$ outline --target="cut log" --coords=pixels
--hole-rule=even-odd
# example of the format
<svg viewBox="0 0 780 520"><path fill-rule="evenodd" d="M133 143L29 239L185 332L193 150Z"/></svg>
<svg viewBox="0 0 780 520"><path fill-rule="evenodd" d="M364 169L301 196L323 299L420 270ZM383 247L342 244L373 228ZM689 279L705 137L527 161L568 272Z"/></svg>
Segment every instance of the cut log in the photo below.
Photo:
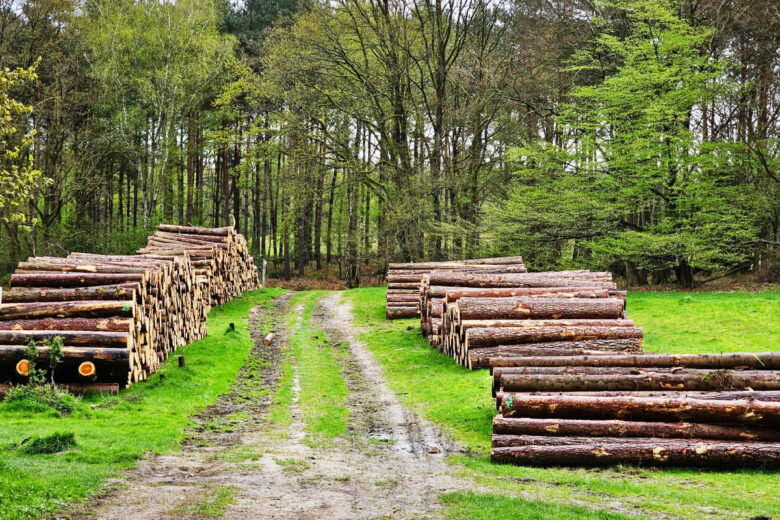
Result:
<svg viewBox="0 0 780 520"><path fill-rule="evenodd" d="M437 270L430 273L428 283L432 286L490 287L520 288L527 287L581 287L615 289L616 285L610 279L604 278L592 277L585 275L566 275L562 273L552 273L552 275L536 273L516 274L498 274L466 272L450 272Z"/></svg>
<svg viewBox="0 0 780 520"><path fill-rule="evenodd" d="M780 352L761 352L757 353L701 354L649 354L581 356L505 357L491 359L491 368L498 367L552 366L635 367L681 367L705 369L751 368L756 369L780 369Z"/></svg>
<svg viewBox="0 0 780 520"><path fill-rule="evenodd" d="M669 438L735 440L767 442L780 442L780 429L745 426L676 422L659 422L612 420L564 419L508 418L498 415L493 420L493 434L498 435L532 435L558 437L648 437Z"/></svg>
<svg viewBox="0 0 780 520"><path fill-rule="evenodd" d="M182 233L200 235L213 235L224 236L229 235L235 232L234 227L209 228L190 226L182 226L166 224L159 224L157 227L160 231L172 233Z"/></svg>
<svg viewBox="0 0 780 520"><path fill-rule="evenodd" d="M65 273L53 274L45 273L43 274L13 274L11 277L11 283L12 287L49 287L58 288L124 284L132 282L139 282L143 281L144 273Z"/></svg>
<svg viewBox="0 0 780 520"><path fill-rule="evenodd" d="M132 348L132 336L126 332L105 332L83 331L30 331L0 330L0 345L26 345L31 341L39 342L56 338L62 338L65 344L76 346L85 346L111 348Z"/></svg>
<svg viewBox="0 0 780 520"><path fill-rule="evenodd" d="M79 377L85 382L94 382L97 378L97 371L94 363L90 361L85 361L80 364L77 369Z"/></svg>
<svg viewBox="0 0 780 520"><path fill-rule="evenodd" d="M5 321L25 319L34 319L52 317L56 318L69 317L99 318L108 317L122 317L133 318L136 313L136 302L107 300L105 301L81 301L4 304L0 305L0 320Z"/></svg>
<svg viewBox="0 0 780 520"><path fill-rule="evenodd" d="M111 348L68 346L63 347L63 358L67 360L72 360L75 362L80 362L92 360L124 362L128 361L131 355L131 351L125 348ZM26 357L25 350L25 346L15 345L0 345L0 361L15 361ZM38 353L39 359L48 362L48 347L38 347Z"/></svg>
<svg viewBox="0 0 780 520"><path fill-rule="evenodd" d="M624 355L641 352L641 345L638 339L620 339L616 340L604 340L570 341L537 343L518 345L503 345L492 347L474 349L468 352L468 365L472 370L490 367L491 360L535 356L562 356L585 355L591 356L608 355Z"/></svg>
<svg viewBox="0 0 780 520"><path fill-rule="evenodd" d="M131 332L135 323L132 318L43 318L41 319L0 321L0 330L42 330L97 331Z"/></svg>
<svg viewBox="0 0 780 520"><path fill-rule="evenodd" d="M528 328L551 327L555 326L574 327L634 327L634 321L626 319L531 319L526 320L518 319L480 319L476 320L464 320L451 324L455 331L460 332L475 328Z"/></svg>
<svg viewBox="0 0 780 520"><path fill-rule="evenodd" d="M135 300L136 292L140 290L140 286L137 282L131 284L60 289L54 288L23 287L13 288L3 293L3 300L4 304L16 303L45 302L82 301L107 300Z"/></svg>
<svg viewBox="0 0 780 520"><path fill-rule="evenodd" d="M780 371L739 371L696 369L683 369L672 372L660 372L661 369L643 369L625 368L612 370L628 370L641 373L620 374L612 372L606 373L607 368L594 368L604 373L586 373L577 367L568 367L574 369L569 373L560 374L522 373L500 374L500 385L504 392L597 391L705 390L742 389L749 388L756 390L780 390Z"/></svg>
<svg viewBox="0 0 780 520"><path fill-rule="evenodd" d="M567 341L576 342L599 340L628 339L641 339L643 335L642 329L638 327L580 327L552 326L533 328L514 327L492 328L472 328L466 332L465 345L467 350L503 345Z"/></svg>
<svg viewBox="0 0 780 520"><path fill-rule="evenodd" d="M274 333L270 333L266 335L263 341L263 343L266 347L267 346L271 345L272 342L274 337Z"/></svg>
<svg viewBox="0 0 780 520"><path fill-rule="evenodd" d="M617 319L622 317L624 310L624 302L618 299L602 298L572 298L568 299L520 297L485 298L463 297L458 300L455 312L461 320L494 319L500 318L507 319Z"/></svg>
<svg viewBox="0 0 780 520"><path fill-rule="evenodd" d="M714 423L734 423L773 426L780 426L780 403L767 401L719 400L707 400L696 398L615 397L513 394L504 392L502 396L501 410L504 417L568 418L575 419L611 419L661 421L684 421Z"/></svg>
<svg viewBox="0 0 780 520"><path fill-rule="evenodd" d="M418 311L416 306L405 306L401 307L390 307L386 308L386 315L387 319L412 318L416 318L418 315Z"/></svg>
<svg viewBox="0 0 780 520"><path fill-rule="evenodd" d="M25 377L29 377L30 363L28 359L21 359L16 363L15 368L16 373L20 376Z"/></svg>
<svg viewBox="0 0 780 520"><path fill-rule="evenodd" d="M519 447L495 448L491 451L491 460L495 462L528 465L557 466L636 464L656 466L701 466L730 468L739 467L758 467L775 468L780 466L780 446L775 443L741 443L721 441L687 440L680 440L674 443L651 439L636 439L635 443L614 443L611 438L589 439L586 444L561 446L531 445Z"/></svg>

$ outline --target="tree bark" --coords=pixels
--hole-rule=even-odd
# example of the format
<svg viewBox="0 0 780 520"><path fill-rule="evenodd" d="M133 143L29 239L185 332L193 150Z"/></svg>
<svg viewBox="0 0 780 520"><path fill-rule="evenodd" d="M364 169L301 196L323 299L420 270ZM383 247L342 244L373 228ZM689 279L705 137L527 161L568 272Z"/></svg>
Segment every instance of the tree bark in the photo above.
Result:
<svg viewBox="0 0 780 520"><path fill-rule="evenodd" d="M496 435L529 435L548 436L556 438L565 437L620 437L624 438L641 437L731 440L770 442L780 442L780 429L745 426L676 422L658 422L615 420L565 419L508 418L498 415L493 420L493 432L495 440Z"/></svg>
<svg viewBox="0 0 780 520"><path fill-rule="evenodd" d="M685 421L711 423L727 423L750 424L775 427L780 426L780 402L750 400L709 400L692 397L678 397L674 398L625 396L608 397L602 396L546 395L505 393L501 397L501 412L504 417L558 418L581 419L624 419L650 421Z"/></svg>

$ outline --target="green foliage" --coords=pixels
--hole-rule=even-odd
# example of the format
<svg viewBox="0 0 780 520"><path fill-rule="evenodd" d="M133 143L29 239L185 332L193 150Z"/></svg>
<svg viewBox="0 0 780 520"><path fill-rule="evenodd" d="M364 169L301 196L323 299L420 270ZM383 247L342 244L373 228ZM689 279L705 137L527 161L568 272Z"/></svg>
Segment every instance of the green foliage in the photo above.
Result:
<svg viewBox="0 0 780 520"><path fill-rule="evenodd" d="M71 432L56 432L46 436L37 436L23 443L20 448L20 451L28 455L49 454L53 454L63 452L76 446L75 434Z"/></svg>
<svg viewBox="0 0 780 520"><path fill-rule="evenodd" d="M558 143L539 142L513 152L518 165L517 185L510 190L508 199L492 209L505 240L516 238L533 249L541 249L539 267L561 266L561 242L577 240L577 256L583 264L604 268L621 261L649 270L686 267L710 269L736 265L748 259L749 245L757 233L754 218L756 194L741 182L733 166L738 149L723 141L703 141L694 126L703 106L736 93L736 85L721 81L727 62L701 54L713 31L689 25L674 13L672 3L647 0L601 1L602 8L625 23L615 24L612 18L596 17L594 23L599 32L592 43L575 54L570 70L578 74L599 74L604 80L575 88L557 120L563 134Z"/></svg>
<svg viewBox="0 0 780 520"><path fill-rule="evenodd" d="M31 339L25 349L25 355L29 365L29 377L28 381L31 386L41 385L45 382L46 376L46 370L38 367L40 356L39 347L44 347L46 350L46 356L48 360L48 369L50 373L50 382L54 386L54 373L57 366L63 359L63 349L64 343L62 338L58 336L57 337L46 339L37 344Z"/></svg>
<svg viewBox="0 0 780 520"><path fill-rule="evenodd" d="M10 411L31 412L35 413L53 411L62 416L73 413L79 402L76 397L51 385L39 384L41 385L23 385L13 386L7 394L2 405L2 409Z"/></svg>
<svg viewBox="0 0 780 520"><path fill-rule="evenodd" d="M29 212L25 205L32 199L36 189L42 182L42 173L34 167L33 156L29 151L35 134L22 130L26 127L25 120L32 112L33 108L13 98L13 92L24 84L36 81L37 62L31 67L18 69L14 71L0 68L0 222L17 224L27 228L35 224L35 220L28 217Z"/></svg>

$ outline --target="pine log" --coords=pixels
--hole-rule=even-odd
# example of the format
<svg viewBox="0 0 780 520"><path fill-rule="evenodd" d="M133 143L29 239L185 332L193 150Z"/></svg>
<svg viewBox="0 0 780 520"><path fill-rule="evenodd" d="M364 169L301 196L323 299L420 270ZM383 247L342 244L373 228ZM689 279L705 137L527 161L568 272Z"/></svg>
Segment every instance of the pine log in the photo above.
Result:
<svg viewBox="0 0 780 520"><path fill-rule="evenodd" d="M742 443L722 441L681 440L673 444L669 442L660 443L657 439L638 439L632 444L612 442L610 438L588 439L587 444L562 446L534 445L492 449L491 458L492 462L528 465L557 466L636 464L656 466L701 466L730 468L739 467L756 467L775 468L780 466L780 446L775 443Z"/></svg>
<svg viewBox="0 0 780 520"><path fill-rule="evenodd" d="M518 357L504 357L491 360L491 368L502 367L548 366L639 367L680 367L706 369L748 368L759 369L780 369L780 352L759 352L757 353L700 354L647 354L582 356Z"/></svg>
<svg viewBox="0 0 780 520"><path fill-rule="evenodd" d="M0 330L0 345L26 345L31 341L39 342L60 337L67 345L112 348L132 348L132 336L126 332L105 332L83 331L32 331Z"/></svg>
<svg viewBox="0 0 780 520"><path fill-rule="evenodd" d="M132 284L98 286L60 289L54 288L24 287L13 288L3 292L3 303L53 302L70 301L115 300L132 300L136 298L136 294L141 288L137 282Z"/></svg>
<svg viewBox="0 0 780 520"><path fill-rule="evenodd" d="M585 298L571 299L519 297L483 298L463 297L458 300L455 312L461 320L492 319L500 318L507 319L616 319L622 317L624 309L624 302L618 299L602 298Z"/></svg>
<svg viewBox="0 0 780 520"><path fill-rule="evenodd" d="M131 355L131 351L125 348L110 348L92 347L74 346L68 345L63 348L63 358L67 360L71 360L75 362L81 362L90 360L113 361L119 362L124 361L128 361ZM11 361L16 361L26 357L25 346L17 345L0 345L0 360L4 362ZM48 347L39 347L38 352L39 358L46 361L48 360Z"/></svg>
<svg viewBox="0 0 780 520"><path fill-rule="evenodd" d="M517 274L498 274L467 272L450 272L437 270L431 272L428 276L428 283L432 286L447 286L505 288L544 287L581 287L615 289L616 285L609 279L600 278L584 275L566 275L557 273L553 276L546 274L535 273Z"/></svg>
<svg viewBox="0 0 780 520"><path fill-rule="evenodd" d="M386 294L386 302L411 302L416 303L419 299L419 295L414 293L403 293L399 294Z"/></svg>
<svg viewBox="0 0 780 520"><path fill-rule="evenodd" d="M662 422L607 420L567 419L506 418L498 414L493 420L493 435L531 435L561 437L648 437L669 438L735 440L767 442L780 442L780 429L745 426L676 422Z"/></svg>
<svg viewBox="0 0 780 520"><path fill-rule="evenodd" d="M131 318L43 318L41 319L0 321L0 330L37 330L98 331L131 332L134 326L134 320Z"/></svg>
<svg viewBox="0 0 780 520"><path fill-rule="evenodd" d="M49 273L49 274L66 273L128 273L132 274L143 273L147 270L145 267L105 264L80 264L69 262L56 263L50 262L27 261L19 264L15 272L18 274L24 274L33 275Z"/></svg>
<svg viewBox="0 0 780 520"><path fill-rule="evenodd" d="M454 332L463 332L475 328L532 328L562 326L567 327L634 327L634 321L626 319L570 319L565 319L469 319L452 323Z"/></svg>
<svg viewBox="0 0 780 520"><path fill-rule="evenodd" d="M619 397L553 395L541 395L517 394L504 392L502 396L501 410L504 417L568 418L575 419L613 419L659 421L683 421L713 423L734 423L773 426L780 426L780 402L735 400L706 400L697 398Z"/></svg>
<svg viewBox="0 0 780 520"><path fill-rule="evenodd" d="M97 378L97 370L94 363L90 361L86 361L81 363L80 363L77 369L77 372L80 378L85 382L95 382Z"/></svg>
<svg viewBox="0 0 780 520"><path fill-rule="evenodd" d="M387 319L414 318L418 316L418 311L416 306L405 306L401 307L386 307L386 315Z"/></svg>
<svg viewBox="0 0 780 520"><path fill-rule="evenodd" d="M531 373L527 374L500 374L500 385L504 392L592 391L673 390L714 390L750 388L754 390L780 390L780 371L736 371L697 369L684 369L674 372L663 373L656 370L638 374L592 373L582 373L548 374ZM604 372L607 368L596 368Z"/></svg>
<svg viewBox="0 0 780 520"><path fill-rule="evenodd" d="M110 317L134 317L136 313L136 302L107 300L105 301L82 301L60 302L25 303L4 304L0 305L0 321L53 317L91 317L95 318Z"/></svg>
<svg viewBox="0 0 780 520"><path fill-rule="evenodd" d="M53 287L57 288L72 287L81 287L101 285L123 284L130 282L141 282L145 275L141 273L73 273L47 274L13 274L11 277L11 283L12 287Z"/></svg>
<svg viewBox="0 0 780 520"><path fill-rule="evenodd" d="M473 328L466 331L465 345L468 350L503 345L566 341L577 342L593 340L632 339L641 339L643 335L642 329L638 327L581 327L552 326L548 327L529 328L517 327L489 328Z"/></svg>
<svg viewBox="0 0 780 520"><path fill-rule="evenodd" d="M181 233L201 235L216 235L225 236L235 234L235 228L233 227L210 228L190 226L182 226L166 224L161 224L156 227L161 231L173 233Z"/></svg>
<svg viewBox="0 0 780 520"><path fill-rule="evenodd" d="M606 355L624 355L641 352L641 345L638 339L619 339L617 340L603 340L569 341L523 344L519 345L502 345L491 347L474 349L468 352L468 365L472 370L485 368L489 368L491 360L501 358L509 358L535 356L562 356L585 355L591 356Z"/></svg>

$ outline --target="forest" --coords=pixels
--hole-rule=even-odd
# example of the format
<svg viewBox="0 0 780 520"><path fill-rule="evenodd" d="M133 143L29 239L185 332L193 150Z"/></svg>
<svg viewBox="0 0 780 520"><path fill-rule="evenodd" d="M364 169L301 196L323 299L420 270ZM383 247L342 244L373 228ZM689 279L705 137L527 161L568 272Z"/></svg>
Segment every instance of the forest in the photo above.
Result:
<svg viewBox="0 0 780 520"><path fill-rule="evenodd" d="M686 288L715 276L752 269L765 281L780 280L780 6L772 0L339 0L328 2L295 0L0 0L0 286L19 262L32 255L65 256L72 251L125 254L138 250L158 223L235 227L247 237L254 260L268 259L274 273L287 279L327 267L351 288L384 271L389 261L441 260L496 255L523 255L530 269L608 269L632 286L673 283Z"/></svg>

